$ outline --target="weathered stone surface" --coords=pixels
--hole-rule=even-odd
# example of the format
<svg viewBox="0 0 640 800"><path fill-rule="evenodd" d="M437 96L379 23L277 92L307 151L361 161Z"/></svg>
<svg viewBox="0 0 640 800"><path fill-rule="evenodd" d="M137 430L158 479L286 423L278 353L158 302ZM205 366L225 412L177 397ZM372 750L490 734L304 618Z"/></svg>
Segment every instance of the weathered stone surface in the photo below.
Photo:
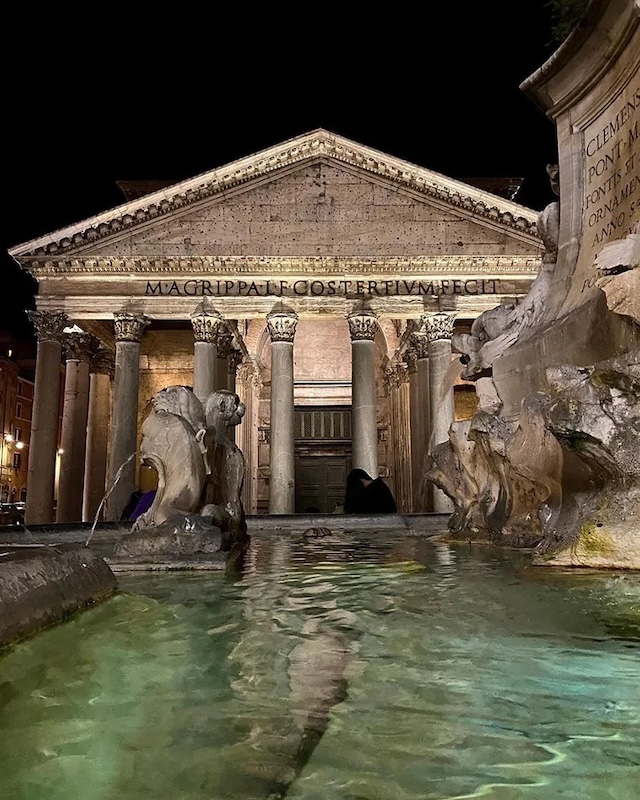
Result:
<svg viewBox="0 0 640 800"><path fill-rule="evenodd" d="M604 276L597 281L598 287L604 292L608 308L617 314L628 316L640 325L640 267L631 271L627 271L620 274Z"/></svg>
<svg viewBox="0 0 640 800"><path fill-rule="evenodd" d="M551 564L569 563L583 566L640 569L640 455L638 448L640 433L640 350L588 368L567 367L548 369L548 379L556 393L549 411L548 427L566 450L575 453L588 470L588 486L573 493L558 521L555 538L561 544L560 548L549 542L549 550L557 553L547 562Z"/></svg>
<svg viewBox="0 0 640 800"><path fill-rule="evenodd" d="M137 251L160 256L184 254L186 237L195 252L241 255L247 253L305 255L321 250L329 254L369 255L373 252L403 255L427 250L432 253L446 252L449 242L465 241L469 250L479 243L484 253L532 253L528 242L519 241L500 226L486 226L462 217L455 206L445 210L441 201L436 207L415 193L400 193L390 178L377 176L374 182L366 172L343 168L337 163L323 159L260 183L256 188L248 181L243 191L214 198L199 205L198 210L172 218L170 223L154 221L152 225L108 245L109 255L125 256ZM512 205L514 214L520 209ZM97 245L98 252L106 249Z"/></svg>
<svg viewBox="0 0 640 800"><path fill-rule="evenodd" d="M227 552L230 564L240 564L249 541L241 496L245 471L244 455L232 440L228 431L242 421L245 409L235 392L221 389L210 394L203 405L190 388L183 386L170 386L154 395L152 410L142 426L141 462L157 470L158 487L151 507L135 520L132 533L122 539L114 555L164 555L169 558L201 552L215 552L220 549ZM212 551L211 530L223 531Z"/></svg>
<svg viewBox="0 0 640 800"><path fill-rule="evenodd" d="M636 486L618 490L604 489L595 495L584 495L581 505L575 505L571 511L563 516L563 525L571 539L571 543L550 554L542 555L533 562L537 565L640 570L640 489Z"/></svg>
<svg viewBox="0 0 640 800"><path fill-rule="evenodd" d="M122 536L115 545L113 555L116 559L124 557L151 558L160 556L178 559L184 556L203 554L221 553L221 547L223 543L223 537L219 528L210 526L200 525L194 530L185 530L183 521L178 520L176 523L168 522L154 528L130 532Z"/></svg>
<svg viewBox="0 0 640 800"><path fill-rule="evenodd" d="M433 451L433 465L426 477L450 496L454 503L454 511L448 526L457 536L485 539L508 546L534 546L541 542L550 524L558 516L561 500L560 482L562 467L561 446L545 428L546 398L536 394L525 403L519 421L513 424L485 411L478 412L472 420L452 425L448 442L441 445Z"/></svg>
<svg viewBox="0 0 640 800"><path fill-rule="evenodd" d="M82 609L105 599L116 591L116 579L105 561L85 546L60 544L53 547L4 547L0 560L0 646L4 646L31 633L67 618Z"/></svg>
<svg viewBox="0 0 640 800"><path fill-rule="evenodd" d="M631 232L626 237L606 244L598 254L594 266L603 274L595 283L604 292L608 308L615 313L627 316L640 324L640 220L634 224Z"/></svg>
<svg viewBox="0 0 640 800"><path fill-rule="evenodd" d="M640 569L640 353L639 266L640 252L638 188L638 53L640 49L640 19L637 4L629 0L593 0L584 19L557 53L522 86L556 122L559 146L559 204L551 204L539 215L539 231L546 247L543 268L527 296L513 310L503 305L478 317L467 336L454 337L454 348L461 352L465 377L476 377L490 371L502 408L494 404L504 420L518 421L514 435L489 415L477 415L465 430L452 431L449 443L436 453L432 477L454 496L457 508L451 523L457 534L514 540L514 522L528 530L542 553L540 563ZM532 415L531 398L545 398Z"/></svg>
<svg viewBox="0 0 640 800"><path fill-rule="evenodd" d="M452 426L449 440L433 452L433 467L426 475L453 499L456 508L448 524L454 535L518 546L535 545L542 555L538 563L640 569L640 454L637 448L640 434L640 350L584 369L570 365L548 369L549 396L539 393L526 399L517 424L485 412L478 412L472 420Z"/></svg>

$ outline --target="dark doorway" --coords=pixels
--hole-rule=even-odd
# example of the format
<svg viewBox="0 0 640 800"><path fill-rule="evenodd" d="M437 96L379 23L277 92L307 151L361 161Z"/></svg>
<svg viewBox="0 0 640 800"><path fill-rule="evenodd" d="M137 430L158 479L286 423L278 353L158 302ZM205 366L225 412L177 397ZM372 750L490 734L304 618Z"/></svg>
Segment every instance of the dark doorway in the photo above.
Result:
<svg viewBox="0 0 640 800"><path fill-rule="evenodd" d="M351 416L349 408L339 407L298 407L295 411L295 513L331 513L341 509L344 499L346 478L351 461Z"/></svg>
<svg viewBox="0 0 640 800"><path fill-rule="evenodd" d="M343 505L347 470L346 457L318 455L302 456L296 457L296 471L295 480L296 490L295 513L331 513Z"/></svg>

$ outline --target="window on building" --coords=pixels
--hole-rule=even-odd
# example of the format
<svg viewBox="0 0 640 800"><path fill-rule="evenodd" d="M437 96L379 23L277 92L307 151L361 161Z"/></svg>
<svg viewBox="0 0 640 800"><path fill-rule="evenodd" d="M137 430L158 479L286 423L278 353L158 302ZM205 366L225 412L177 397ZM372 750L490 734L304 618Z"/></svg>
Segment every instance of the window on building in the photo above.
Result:
<svg viewBox="0 0 640 800"><path fill-rule="evenodd" d="M14 430L14 438L16 442L21 441L22 439L22 433L21 429L16 427Z"/></svg>
<svg viewBox="0 0 640 800"><path fill-rule="evenodd" d="M14 453L13 456L13 465L14 469L19 470L21 469L22 461L22 454L20 453Z"/></svg>
<svg viewBox="0 0 640 800"><path fill-rule="evenodd" d="M23 418L23 408L22 403L18 402L16 405L16 417L19 418Z"/></svg>
<svg viewBox="0 0 640 800"><path fill-rule="evenodd" d="M17 389L17 394L20 396L24 396L24 385L22 381L18 380Z"/></svg>

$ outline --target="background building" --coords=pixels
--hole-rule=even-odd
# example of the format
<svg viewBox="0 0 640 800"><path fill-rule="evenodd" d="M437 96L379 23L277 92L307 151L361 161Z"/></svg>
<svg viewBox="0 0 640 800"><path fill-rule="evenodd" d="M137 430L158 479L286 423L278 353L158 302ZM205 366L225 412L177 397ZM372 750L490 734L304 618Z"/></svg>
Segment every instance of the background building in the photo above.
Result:
<svg viewBox="0 0 640 800"><path fill-rule="evenodd" d="M34 388L34 383L25 376L29 371L28 360L25 369L25 363L21 357L24 353L12 337L0 335L0 412L2 420L2 438L0 442L0 502L4 504L26 501L27 488L28 462Z"/></svg>

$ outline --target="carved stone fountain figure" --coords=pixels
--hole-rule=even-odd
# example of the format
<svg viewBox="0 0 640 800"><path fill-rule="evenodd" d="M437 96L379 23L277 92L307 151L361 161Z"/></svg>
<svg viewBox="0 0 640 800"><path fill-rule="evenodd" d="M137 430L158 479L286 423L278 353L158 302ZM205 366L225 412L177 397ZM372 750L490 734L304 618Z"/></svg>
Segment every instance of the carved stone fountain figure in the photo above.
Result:
<svg viewBox="0 0 640 800"><path fill-rule="evenodd" d="M245 458L230 436L231 429L241 423L245 409L237 394L226 390L215 391L201 403L189 386L170 386L156 393L152 400L152 410L143 423L140 456L141 463L155 468L158 478L158 486L151 508L135 520L131 533L122 536L115 550L116 556L189 556L201 553L225 553L227 561L236 564L244 552L248 539L241 495L245 472Z"/></svg>
<svg viewBox="0 0 640 800"><path fill-rule="evenodd" d="M200 515L212 517L223 531L227 532L230 541L239 540L246 535L246 524L241 496L246 467L244 455L232 439L230 434L233 428L241 423L245 413L245 407L236 394L226 390L220 390L211 394L204 403L205 424L207 432L205 436L206 456L208 469L202 497L203 503Z"/></svg>
<svg viewBox="0 0 640 800"><path fill-rule="evenodd" d="M549 291L558 251L558 203L551 203L539 216L538 228L546 249L541 270L529 293L518 306L502 306L484 313L474 322L470 335L453 336L453 348L460 352L466 378L477 381L480 409L472 419L451 424L449 440L433 449L431 466L425 476L454 500L454 511L448 522L453 537L487 540L514 547L536 547L538 564L640 569L640 454L640 350L636 348L588 366L561 363L544 368L544 389L524 397L517 418L502 415L498 395L480 391L480 384L491 382L493 362L517 341L544 334L553 300ZM604 246L595 258L595 284L604 292L609 309L640 325L640 225L637 221L626 236Z"/></svg>
<svg viewBox="0 0 640 800"><path fill-rule="evenodd" d="M207 470L205 458L206 448L203 442L207 433L203 408L191 389L184 386L170 386L157 393L152 400L152 410L143 423L140 456L141 463L157 470L158 486L152 507L134 522L133 530L155 527L173 519L198 512Z"/></svg>

